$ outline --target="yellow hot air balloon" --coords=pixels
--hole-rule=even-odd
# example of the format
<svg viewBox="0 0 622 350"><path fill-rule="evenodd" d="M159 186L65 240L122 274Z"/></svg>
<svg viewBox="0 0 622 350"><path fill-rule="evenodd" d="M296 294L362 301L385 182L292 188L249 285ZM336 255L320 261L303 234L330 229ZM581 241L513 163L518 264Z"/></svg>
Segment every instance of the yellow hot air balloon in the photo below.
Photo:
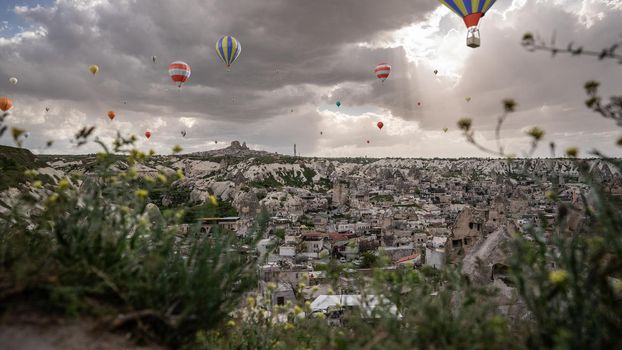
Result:
<svg viewBox="0 0 622 350"><path fill-rule="evenodd" d="M94 75L98 73L99 69L98 65L97 65L94 64L89 66L89 71Z"/></svg>
<svg viewBox="0 0 622 350"><path fill-rule="evenodd" d="M446 127L442 129L445 134L448 130L448 128Z"/></svg>
<svg viewBox="0 0 622 350"><path fill-rule="evenodd" d="M465 97L465 101L468 102L472 101L471 100L471 98L472 97L469 96Z"/></svg>

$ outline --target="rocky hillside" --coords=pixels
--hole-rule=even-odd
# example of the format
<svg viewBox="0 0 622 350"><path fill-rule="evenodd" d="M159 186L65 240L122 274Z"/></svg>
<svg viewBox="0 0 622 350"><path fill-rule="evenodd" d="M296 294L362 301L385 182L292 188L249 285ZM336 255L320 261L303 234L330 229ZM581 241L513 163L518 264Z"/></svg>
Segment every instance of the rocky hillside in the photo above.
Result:
<svg viewBox="0 0 622 350"><path fill-rule="evenodd" d="M243 215L247 213L252 214L259 205L289 209L299 207L299 197L315 193L325 193L331 190L333 181L344 178L375 180L405 180L433 176L470 178L484 176L493 178L497 176L512 177L526 174L545 177L556 176L579 178L575 163L569 159L518 159L510 162L500 159L397 159L393 158L379 159L353 158L330 159L324 158L298 158L252 150L235 140L230 146L219 150L176 156L159 156L151 158L146 164L136 167L140 175L147 176L160 172L171 173L181 168L187 177L175 184L190 202L203 203L213 194L230 203ZM0 164L2 168L2 190L20 183L24 169L38 168L40 173L49 177L47 181L54 181L65 174L75 171L87 173L94 160L93 156L48 156L36 157L26 150L2 146L0 150ZM606 179L620 179L620 175L612 166L600 160L589 160L593 175ZM158 198L166 205L172 202L170 197ZM119 157L119 168L128 167Z"/></svg>

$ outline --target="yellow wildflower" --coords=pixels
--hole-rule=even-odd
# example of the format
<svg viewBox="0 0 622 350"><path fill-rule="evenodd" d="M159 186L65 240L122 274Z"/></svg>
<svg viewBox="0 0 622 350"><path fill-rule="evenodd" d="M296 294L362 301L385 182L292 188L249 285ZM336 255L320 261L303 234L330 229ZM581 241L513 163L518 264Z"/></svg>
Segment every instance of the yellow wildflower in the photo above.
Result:
<svg viewBox="0 0 622 350"><path fill-rule="evenodd" d="M65 190L69 188L70 184L70 182L66 179L61 179L58 183L57 185L60 190Z"/></svg>
<svg viewBox="0 0 622 350"><path fill-rule="evenodd" d="M303 312L303 310L300 306L296 305L294 308L294 315L298 315Z"/></svg>
<svg viewBox="0 0 622 350"><path fill-rule="evenodd" d="M253 308L254 306L255 308L256 303L256 299L254 297L250 296L247 298L247 302L249 306Z"/></svg>
<svg viewBox="0 0 622 350"><path fill-rule="evenodd" d="M135 191L135 196L138 198L143 199L147 198L147 197L149 193L148 191L143 189L140 189Z"/></svg>
<svg viewBox="0 0 622 350"><path fill-rule="evenodd" d="M29 169L25 171L24 170L24 175L28 177L37 177L35 176L39 175L38 171L34 169Z"/></svg>
<svg viewBox="0 0 622 350"><path fill-rule="evenodd" d="M548 277L549 281L553 284L561 284L568 280L569 276L567 271L563 270L556 270L550 272Z"/></svg>

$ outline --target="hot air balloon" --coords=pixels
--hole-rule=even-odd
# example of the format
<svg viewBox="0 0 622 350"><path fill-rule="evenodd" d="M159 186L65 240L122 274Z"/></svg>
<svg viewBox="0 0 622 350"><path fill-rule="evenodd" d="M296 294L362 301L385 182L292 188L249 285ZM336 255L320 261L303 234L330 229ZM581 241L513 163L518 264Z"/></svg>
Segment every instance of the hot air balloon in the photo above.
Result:
<svg viewBox="0 0 622 350"><path fill-rule="evenodd" d="M421 102L417 102L417 106L421 106Z"/></svg>
<svg viewBox="0 0 622 350"><path fill-rule="evenodd" d="M145 134L144 134L147 139L150 139L151 135L151 132L150 131L146 131Z"/></svg>
<svg viewBox="0 0 622 350"><path fill-rule="evenodd" d="M368 144L371 142L368 140L365 142Z"/></svg>
<svg viewBox="0 0 622 350"><path fill-rule="evenodd" d="M185 132L187 131L183 130L182 129L181 134L184 138L185 137L187 133Z"/></svg>
<svg viewBox="0 0 622 350"><path fill-rule="evenodd" d="M47 112L49 112L50 108L48 107L46 107L45 110Z"/></svg>
<svg viewBox="0 0 622 350"><path fill-rule="evenodd" d="M381 130L382 129L384 125L382 121L380 121L377 123L377 127Z"/></svg>
<svg viewBox="0 0 622 350"><path fill-rule="evenodd" d="M215 144L218 144L218 142L219 141L215 140Z"/></svg>
<svg viewBox="0 0 622 350"><path fill-rule="evenodd" d="M471 100L471 98L472 97L469 96L465 97L465 101L468 102L472 101Z"/></svg>
<svg viewBox="0 0 622 350"><path fill-rule="evenodd" d="M10 83L14 85L16 85L18 83L18 79L14 77L10 77L9 80Z"/></svg>
<svg viewBox="0 0 622 350"><path fill-rule="evenodd" d="M228 71L230 70L230 66L234 63L239 56L242 50L241 45L237 39L231 36L225 36L217 41L216 45L216 49L217 53L220 58L226 65Z"/></svg>
<svg viewBox="0 0 622 350"><path fill-rule="evenodd" d="M435 69L434 72L435 76L436 75L438 74L438 70Z"/></svg>
<svg viewBox="0 0 622 350"><path fill-rule="evenodd" d="M446 127L442 129L444 133L447 133L448 129L448 127L447 129Z"/></svg>
<svg viewBox="0 0 622 350"><path fill-rule="evenodd" d="M108 118L112 121L115 117L116 115L114 111L109 111L107 114Z"/></svg>
<svg viewBox="0 0 622 350"><path fill-rule="evenodd" d="M295 112L293 111L295 110L291 109L291 113Z"/></svg>
<svg viewBox="0 0 622 350"><path fill-rule="evenodd" d="M4 112L6 112L13 108L13 103L11 99L5 96L1 97L0 98L0 110L1 110Z"/></svg>
<svg viewBox="0 0 622 350"><path fill-rule="evenodd" d="M191 74L191 70L190 66L186 63L181 61L175 61L169 65L168 71L171 78L175 83L177 83L179 88L181 88L182 84L186 82L189 78Z"/></svg>
<svg viewBox="0 0 622 350"><path fill-rule="evenodd" d="M391 69L390 65L385 63L381 63L376 66L376 67L374 71L377 77L378 78L383 82L389 77Z"/></svg>
<svg viewBox="0 0 622 350"><path fill-rule="evenodd" d="M480 35L478 27L479 21L497 0L438 0L443 4L449 8L463 19L467 28L467 47L476 48L480 46Z"/></svg>
<svg viewBox="0 0 622 350"><path fill-rule="evenodd" d="M25 139L29 138L30 134L30 132L25 132L23 136L24 136Z"/></svg>
<svg viewBox="0 0 622 350"><path fill-rule="evenodd" d="M153 57L152 55L152 59L153 63L156 63L157 58L156 58L155 54Z"/></svg>
<svg viewBox="0 0 622 350"><path fill-rule="evenodd" d="M341 106L341 102L339 101L340 100L336 101L336 106L339 107Z"/></svg>
<svg viewBox="0 0 622 350"><path fill-rule="evenodd" d="M94 64L89 66L89 71L94 75L96 75L98 73L99 69L98 65L97 65Z"/></svg>

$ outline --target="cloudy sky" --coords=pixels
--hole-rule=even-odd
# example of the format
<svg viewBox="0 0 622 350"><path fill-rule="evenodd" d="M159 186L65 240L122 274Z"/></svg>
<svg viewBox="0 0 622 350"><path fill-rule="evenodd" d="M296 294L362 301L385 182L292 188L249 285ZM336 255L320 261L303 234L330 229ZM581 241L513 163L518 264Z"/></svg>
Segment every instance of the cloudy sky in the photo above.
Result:
<svg viewBox="0 0 622 350"><path fill-rule="evenodd" d="M571 41L597 50L622 41L622 0L499 0L480 22L482 45L478 50L466 47L464 21L433 0L0 0L0 95L12 97L15 106L6 123L31 131L23 146L41 153L85 153L99 150L95 144L76 149L70 141L77 129L96 125L96 135L107 142L118 132L140 135L139 147L167 154L178 143L188 152L216 149L234 140L246 141L250 148L292 154L294 142L303 156L456 157L484 155L466 142L455 126L458 118L472 117L480 142L494 146L494 123L502 110L501 99L512 97L518 102L518 111L510 116L502 133L506 149L519 155L529 148L525 130L536 125L547 131L545 143L537 155L548 155L548 141L555 141L561 149L575 145L585 152L595 148L614 156L622 156L622 150L614 145L622 129L585 109L584 81L600 80L604 97L622 93L622 65L614 61L602 62L590 57L552 57L545 53L529 53L519 45L523 33L529 31L549 40L554 35L561 46ZM213 45L222 35L234 35L244 49L229 73L218 59ZM192 66L192 75L184 87L178 90L168 76L167 65L174 60L184 60ZM393 66L390 78L383 84L372 74L376 63L387 62ZM89 64L98 64L101 70L94 78L88 71ZM114 109L117 118L111 123L105 113ZM380 132L374 125L381 119L386 126ZM150 141L141 136L148 129L153 135ZM10 85L8 77L18 77L18 85ZM6 134L0 144L13 144ZM47 140L55 140L53 147L45 148Z"/></svg>

